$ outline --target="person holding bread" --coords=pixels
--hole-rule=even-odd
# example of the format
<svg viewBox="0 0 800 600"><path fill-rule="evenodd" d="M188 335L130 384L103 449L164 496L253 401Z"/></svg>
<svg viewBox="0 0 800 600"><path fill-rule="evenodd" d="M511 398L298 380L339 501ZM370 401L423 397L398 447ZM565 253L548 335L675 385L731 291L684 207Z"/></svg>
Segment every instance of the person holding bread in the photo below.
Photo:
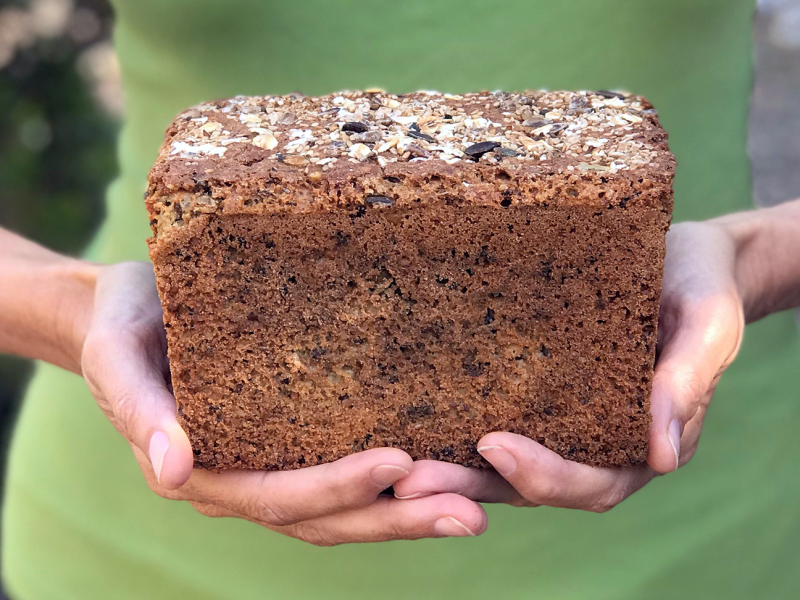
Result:
<svg viewBox="0 0 800 600"><path fill-rule="evenodd" d="M115 0L115 41L124 79L127 113L119 143L120 173L108 190L106 221L81 259L57 255L8 231L0 231L0 352L40 359L16 427L8 465L2 532L3 574L12 599L114 598L349 598L377 591L392 598L753 598L789 598L800 583L796 561L798 478L789 476L800 460L794 429L798 417L796 368L800 339L790 308L800 305L800 200L760 211L751 209L746 134L752 67L752 0L675 2L610 0L485 2L440 0L266 3ZM497 430L474 442L493 471L412 457L397 448L373 448L326 464L288 471L211 471L194 468L193 448L180 424L169 378L162 310L144 240L151 234L141 196L165 129L186 106L240 94L322 94L378 86L399 94L425 88L460 93L482 89L623 89L647 96L657 108L677 161L674 222L667 239L647 464L621 468L595 467L566 459L524 436Z"/></svg>

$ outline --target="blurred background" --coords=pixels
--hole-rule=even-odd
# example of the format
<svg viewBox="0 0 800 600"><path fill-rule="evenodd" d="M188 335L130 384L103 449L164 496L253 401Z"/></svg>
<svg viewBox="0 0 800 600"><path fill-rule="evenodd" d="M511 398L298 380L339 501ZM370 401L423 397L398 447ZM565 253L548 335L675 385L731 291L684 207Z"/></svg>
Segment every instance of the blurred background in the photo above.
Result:
<svg viewBox="0 0 800 600"><path fill-rule="evenodd" d="M0 224L58 251L77 255L103 217L103 192L116 170L114 142L125 109L118 70L110 40L113 13L105 0L0 0ZM800 196L800 65L800 0L760 0L754 26L756 41L756 72L751 119L750 151L753 161L754 196L759 205L769 205ZM32 368L26 361L0 356L0 448L4 454L20 393Z"/></svg>
<svg viewBox="0 0 800 600"><path fill-rule="evenodd" d="M0 226L13 230L56 250L72 254L78 254L103 216L103 196L106 185L115 173L114 139L124 110L118 70L110 40L112 15L106 0L0 0ZM0 356L0 442L5 449L20 390L31 370L26 361Z"/></svg>
<svg viewBox="0 0 800 600"><path fill-rule="evenodd" d="M759 0L754 27L756 46L756 68L750 124L750 150L755 200L762 205L772 205L786 200L800 197L800 108L797 103L800 98L800 0Z"/></svg>

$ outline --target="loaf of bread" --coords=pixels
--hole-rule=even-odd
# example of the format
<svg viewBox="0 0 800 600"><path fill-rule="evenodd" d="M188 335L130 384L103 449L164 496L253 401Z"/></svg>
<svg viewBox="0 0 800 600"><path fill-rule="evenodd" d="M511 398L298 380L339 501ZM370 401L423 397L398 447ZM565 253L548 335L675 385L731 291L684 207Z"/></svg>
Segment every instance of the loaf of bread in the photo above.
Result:
<svg viewBox="0 0 800 600"><path fill-rule="evenodd" d="M447 94L421 92L400 96L369 90L316 97L238 97L193 107L174 119L150 176L146 199L153 232L149 244L164 312L172 380L180 418L192 442L197 465L205 468L290 469L331 461L368 448L390 446L403 449L413 456L485 467L475 443L487 432L502 430L526 435L569 459L595 465L631 465L645 461L666 232L671 219L674 160L653 107L642 97L608 91Z"/></svg>

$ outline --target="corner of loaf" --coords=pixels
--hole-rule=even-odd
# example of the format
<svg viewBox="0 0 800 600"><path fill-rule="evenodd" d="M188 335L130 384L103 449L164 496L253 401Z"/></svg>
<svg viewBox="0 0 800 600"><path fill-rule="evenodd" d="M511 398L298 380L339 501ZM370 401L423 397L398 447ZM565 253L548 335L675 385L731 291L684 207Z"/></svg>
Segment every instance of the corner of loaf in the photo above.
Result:
<svg viewBox="0 0 800 600"><path fill-rule="evenodd" d="M667 229L671 219L674 161L653 107L642 97L613 92L500 92L453 95L424 92L398 96L374 90L317 97L237 97L188 109L173 121L151 174L146 200L154 235L149 243L164 313L173 383L181 420L193 444L197 465L209 468L291 469L325 462L368 448L392 445L413 456L486 467L474 445L484 434L501 429L527 435L569 459L595 465L630 465L645 461L658 310Z"/></svg>

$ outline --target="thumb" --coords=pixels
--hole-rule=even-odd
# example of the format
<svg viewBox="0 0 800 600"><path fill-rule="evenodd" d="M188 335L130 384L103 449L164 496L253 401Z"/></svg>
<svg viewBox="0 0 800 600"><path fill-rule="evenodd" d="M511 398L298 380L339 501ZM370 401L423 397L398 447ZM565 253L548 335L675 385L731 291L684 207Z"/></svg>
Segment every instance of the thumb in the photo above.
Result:
<svg viewBox="0 0 800 600"><path fill-rule="evenodd" d="M143 370L135 381L123 381L135 373L131 370L127 373L116 373L106 380L108 403L113 414L112 421L120 432L147 457L157 482L166 489L176 489L187 482L193 467L193 452L187 436L178 423L175 412L175 400L162 381L146 381Z"/></svg>
<svg viewBox="0 0 800 600"><path fill-rule="evenodd" d="M119 432L148 458L155 478L162 487L173 490L187 482L193 467L193 454L189 440L177 421L175 399L168 389L165 350L166 345L159 303L151 270L128 264L113 267L99 279L96 292L94 317L83 346L82 367L86 380L104 411Z"/></svg>
<svg viewBox="0 0 800 600"><path fill-rule="evenodd" d="M118 400L114 409L117 416L124 423L130 442L147 455L156 480L162 487L172 490L181 486L188 480L193 468L193 452L187 436L177 421L175 410L175 399L165 387L154 386L139 386L135 408L131 410L127 408L126 403Z"/></svg>
<svg viewBox="0 0 800 600"><path fill-rule="evenodd" d="M733 360L739 348L743 326L741 307L735 294L720 294L685 302L664 324L671 330L664 332L665 345L660 351L655 370L651 400L651 412L652 416L648 462L655 471L665 473L676 469L690 458L699 434L699 427L687 426L696 415L701 421L719 378L724 370Z"/></svg>

